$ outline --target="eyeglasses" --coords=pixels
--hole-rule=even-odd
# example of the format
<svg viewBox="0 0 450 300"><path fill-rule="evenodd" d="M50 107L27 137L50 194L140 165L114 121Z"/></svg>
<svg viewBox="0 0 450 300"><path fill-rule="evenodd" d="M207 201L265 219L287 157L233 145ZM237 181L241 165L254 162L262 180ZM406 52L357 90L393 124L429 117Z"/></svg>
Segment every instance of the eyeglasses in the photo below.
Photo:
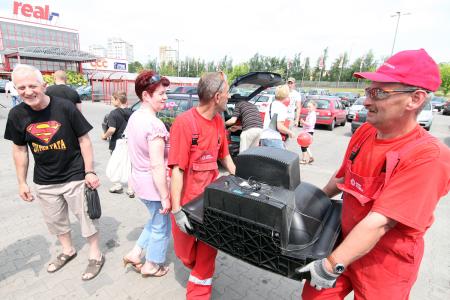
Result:
<svg viewBox="0 0 450 300"><path fill-rule="evenodd" d="M219 73L221 76L221 81L219 86L215 92L214 95L217 93L220 93L220 91L223 85L226 80L226 76L224 72L223 71L219 71Z"/></svg>
<svg viewBox="0 0 450 300"><path fill-rule="evenodd" d="M423 90L418 88L400 89L391 89L371 88L366 88L365 91L365 96L370 98L374 100L384 100L390 97L391 94L398 93L412 93L419 90Z"/></svg>
<svg viewBox="0 0 450 300"><path fill-rule="evenodd" d="M151 85L160 81L161 80L161 76L158 74L156 74L151 77L149 79L147 83L147 85Z"/></svg>

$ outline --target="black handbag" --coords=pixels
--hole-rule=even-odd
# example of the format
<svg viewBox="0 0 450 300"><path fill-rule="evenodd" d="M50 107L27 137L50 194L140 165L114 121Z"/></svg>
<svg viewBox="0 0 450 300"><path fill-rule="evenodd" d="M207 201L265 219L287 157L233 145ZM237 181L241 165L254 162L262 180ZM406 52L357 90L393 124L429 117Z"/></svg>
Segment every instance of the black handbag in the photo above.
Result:
<svg viewBox="0 0 450 300"><path fill-rule="evenodd" d="M101 210L100 199L98 193L96 189L92 189L87 186L85 186L85 196L87 204L87 212L91 220L92 219L97 219L101 217Z"/></svg>

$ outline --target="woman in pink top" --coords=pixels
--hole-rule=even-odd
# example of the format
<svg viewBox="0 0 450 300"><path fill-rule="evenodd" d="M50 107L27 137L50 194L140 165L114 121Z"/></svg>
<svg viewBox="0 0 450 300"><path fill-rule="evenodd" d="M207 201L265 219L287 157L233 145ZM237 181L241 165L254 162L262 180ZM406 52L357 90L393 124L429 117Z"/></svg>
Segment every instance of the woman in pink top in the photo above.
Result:
<svg viewBox="0 0 450 300"><path fill-rule="evenodd" d="M133 268L144 276L163 276L170 270L164 265L171 232L169 214L171 206L169 196L169 189L167 177L167 160L169 145L169 134L163 122L157 118L156 114L164 108L167 99L166 90L170 83L168 79L159 75L153 71L144 71L135 80L135 90L137 95L142 103L140 108L130 116L125 133L128 140L128 147L132 168L130 183L136 194L148 209L150 217L134 247L123 259L124 266L131 264ZM145 249L145 263L141 263L141 257Z"/></svg>
<svg viewBox="0 0 450 300"><path fill-rule="evenodd" d="M316 111L317 105L315 101L311 100L310 100L307 105L308 113L305 119L301 119L300 122L302 126L304 131L308 132L311 136L314 134L314 129L316 121ZM314 160L314 159L310 150L309 147L301 147L302 153L302 158L300 161L301 164L311 164Z"/></svg>

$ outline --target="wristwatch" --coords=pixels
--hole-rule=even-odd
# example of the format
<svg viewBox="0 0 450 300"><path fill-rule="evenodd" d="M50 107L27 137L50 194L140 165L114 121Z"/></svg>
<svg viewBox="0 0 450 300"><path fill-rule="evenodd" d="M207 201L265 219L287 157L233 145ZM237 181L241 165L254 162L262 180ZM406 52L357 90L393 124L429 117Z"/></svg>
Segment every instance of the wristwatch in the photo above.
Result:
<svg viewBox="0 0 450 300"><path fill-rule="evenodd" d="M327 257L327 259L330 263L332 267L333 272L340 275L341 274L345 271L345 267L344 264L340 263L337 263L332 254Z"/></svg>

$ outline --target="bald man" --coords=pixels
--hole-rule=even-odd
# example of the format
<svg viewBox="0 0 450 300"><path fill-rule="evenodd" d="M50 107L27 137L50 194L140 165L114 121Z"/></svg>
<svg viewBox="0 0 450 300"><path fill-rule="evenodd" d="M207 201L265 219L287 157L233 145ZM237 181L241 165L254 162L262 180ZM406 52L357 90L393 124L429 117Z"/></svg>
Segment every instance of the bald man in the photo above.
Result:
<svg viewBox="0 0 450 300"><path fill-rule="evenodd" d="M57 70L54 74L55 85L50 86L46 89L46 93L48 96L57 97L69 100L75 104L79 111L81 111L81 100L79 94L75 90L70 87L66 85L67 77L66 73L62 70Z"/></svg>

